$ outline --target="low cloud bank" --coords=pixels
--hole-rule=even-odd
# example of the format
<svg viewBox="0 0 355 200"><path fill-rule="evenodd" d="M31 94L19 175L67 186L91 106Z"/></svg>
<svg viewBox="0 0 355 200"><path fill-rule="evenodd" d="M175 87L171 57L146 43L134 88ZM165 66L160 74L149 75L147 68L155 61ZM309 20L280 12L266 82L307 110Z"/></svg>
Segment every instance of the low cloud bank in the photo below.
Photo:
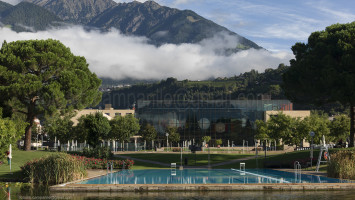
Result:
<svg viewBox="0 0 355 200"><path fill-rule="evenodd" d="M112 30L106 33L102 33L98 31L85 31L80 25L59 29L52 29L35 33L31 32L25 32L17 33L7 28L0 28L0 42L5 40L8 42L19 40L42 39L52 38L60 41L71 49L75 55L85 56L89 64L89 68L100 77L105 77L120 80L128 78L143 80L152 79L160 80L169 77L175 77L180 80L186 79L197 80L202 80L214 77L230 77L254 69L260 72L268 68L275 68L281 63L289 64L289 60L293 58L293 55L287 52L282 52L274 53L264 50L258 50L252 49L243 51L227 56L218 53L225 47L233 47L237 46L238 42L235 38L223 33L219 33L212 38L203 40L198 44L167 44L157 47L148 43L148 39L144 37L136 37L123 35L117 30Z"/></svg>

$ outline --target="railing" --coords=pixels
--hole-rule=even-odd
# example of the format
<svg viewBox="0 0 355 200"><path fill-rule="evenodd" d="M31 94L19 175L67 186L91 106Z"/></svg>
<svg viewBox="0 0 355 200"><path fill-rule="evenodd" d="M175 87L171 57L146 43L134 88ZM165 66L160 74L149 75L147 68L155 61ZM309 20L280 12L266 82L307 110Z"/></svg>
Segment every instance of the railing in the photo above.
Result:
<svg viewBox="0 0 355 200"><path fill-rule="evenodd" d="M109 169L111 174L113 171L113 166L114 168L113 164L114 166L113 162L108 162L107 165L107 175L109 173Z"/></svg>
<svg viewBox="0 0 355 200"><path fill-rule="evenodd" d="M309 150L312 148L310 147L298 147L294 150L296 151Z"/></svg>

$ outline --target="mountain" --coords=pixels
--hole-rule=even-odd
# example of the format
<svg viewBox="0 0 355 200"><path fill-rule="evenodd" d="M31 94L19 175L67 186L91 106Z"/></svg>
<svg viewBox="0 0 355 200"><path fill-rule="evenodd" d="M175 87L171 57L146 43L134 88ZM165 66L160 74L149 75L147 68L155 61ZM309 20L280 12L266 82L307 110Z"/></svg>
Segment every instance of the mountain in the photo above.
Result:
<svg viewBox="0 0 355 200"><path fill-rule="evenodd" d="M30 3L25 2L21 2L15 6L8 7L7 9L2 11L0 15L1 17L0 21L3 25L7 26L11 26L13 30L18 32L27 31L33 31L44 30L49 27L61 25L59 24L64 22L58 17L52 13L41 7Z"/></svg>
<svg viewBox="0 0 355 200"><path fill-rule="evenodd" d="M219 32L224 32L237 37L241 44L249 48L261 48L253 42L244 38L213 22L204 18L190 10L180 10L162 6L153 1L147 1L142 3L135 1L131 3L123 3L111 8L94 18L92 20L88 25L104 29L115 28L126 34L130 34L149 37L156 44L172 43L176 44L187 43L196 43L206 38L208 38Z"/></svg>
<svg viewBox="0 0 355 200"><path fill-rule="evenodd" d="M13 6L9 4L4 2L0 1L0 14L4 11L12 7Z"/></svg>
<svg viewBox="0 0 355 200"><path fill-rule="evenodd" d="M94 28L98 28L105 31L115 28L125 34L143 36L150 38L152 43L158 45L169 43L179 44L184 43L197 43L204 39L211 37L216 33L220 32L224 32L237 38L240 44L233 49L226 49L227 52L234 52L240 50L252 48L260 49L261 47L249 40L211 21L204 18L190 10L180 10L159 5L153 1L147 1L143 3L136 1L128 3L117 3L111 0L24 0L32 3L47 9L65 21L73 23L80 24Z"/></svg>
<svg viewBox="0 0 355 200"><path fill-rule="evenodd" d="M37 5L45 8L55 14L63 20L79 24L87 24L91 19L104 11L109 8L113 7L117 5L117 3L111 0L24 0Z"/></svg>

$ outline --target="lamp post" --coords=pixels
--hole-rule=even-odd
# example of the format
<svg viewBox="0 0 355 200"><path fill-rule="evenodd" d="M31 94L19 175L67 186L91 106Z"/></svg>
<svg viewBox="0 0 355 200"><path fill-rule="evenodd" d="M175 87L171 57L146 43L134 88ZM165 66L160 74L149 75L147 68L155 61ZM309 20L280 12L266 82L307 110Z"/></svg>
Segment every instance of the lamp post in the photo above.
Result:
<svg viewBox="0 0 355 200"><path fill-rule="evenodd" d="M313 154L313 139L315 135L315 134L312 130L309 134L311 137L311 149L310 156L311 164L310 162L312 168Z"/></svg>
<svg viewBox="0 0 355 200"><path fill-rule="evenodd" d="M258 168L258 159L257 161L258 153L258 142L255 138L254 142L255 140L255 145L256 157L255 155L256 163L256 168Z"/></svg>
<svg viewBox="0 0 355 200"><path fill-rule="evenodd" d="M168 139L169 133L166 133L167 141L167 152L168 150Z"/></svg>
<svg viewBox="0 0 355 200"><path fill-rule="evenodd" d="M267 152L267 140L265 140L264 147L265 154L265 158L266 158Z"/></svg>

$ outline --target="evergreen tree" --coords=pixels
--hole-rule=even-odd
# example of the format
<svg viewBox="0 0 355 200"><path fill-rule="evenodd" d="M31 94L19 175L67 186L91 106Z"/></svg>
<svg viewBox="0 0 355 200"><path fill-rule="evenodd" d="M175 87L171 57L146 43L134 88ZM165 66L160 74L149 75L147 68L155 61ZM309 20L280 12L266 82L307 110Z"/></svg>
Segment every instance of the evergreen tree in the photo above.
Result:
<svg viewBox="0 0 355 200"><path fill-rule="evenodd" d="M307 44L301 43L296 43L292 48L295 58L290 61L291 66L287 72L283 75L283 89L288 98L295 102L309 104L318 104L333 103L338 101L345 105L350 105L350 147L354 147L355 119L355 47L354 43L355 39L355 22L345 24L337 24L329 26L323 31L314 32L309 36Z"/></svg>
<svg viewBox="0 0 355 200"><path fill-rule="evenodd" d="M7 105L11 107L13 111L21 113L25 115L28 124L25 131L25 150L30 150L31 144L31 129L34 119L59 113L63 114L76 109L82 109L89 106L95 106L101 99L101 93L97 90L101 83L96 75L90 72L88 65L84 57L74 56L67 47L58 41L50 39L46 40L40 40L18 41L10 43L4 42L0 51L0 94L6 101Z"/></svg>

